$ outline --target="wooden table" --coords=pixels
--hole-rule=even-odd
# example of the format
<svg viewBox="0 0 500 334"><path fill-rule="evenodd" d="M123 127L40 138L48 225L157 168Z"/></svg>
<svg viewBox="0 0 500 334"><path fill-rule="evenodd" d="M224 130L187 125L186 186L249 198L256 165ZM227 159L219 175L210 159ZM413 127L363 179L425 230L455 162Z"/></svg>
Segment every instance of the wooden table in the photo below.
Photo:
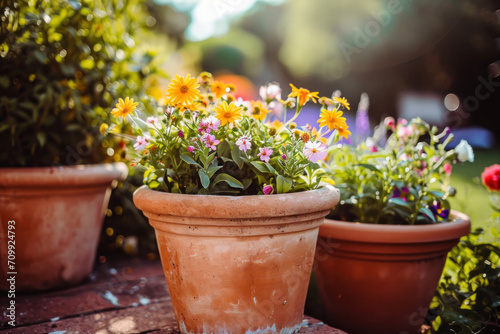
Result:
<svg viewBox="0 0 500 334"><path fill-rule="evenodd" d="M41 333L64 334L81 333L103 334L120 333L179 333L160 262L140 259L127 259L96 265L95 271L87 281L77 286L57 291L21 295L16 293L16 327L8 326L6 314L8 300L5 291L0 294L0 333ZM316 333L345 334L345 332L330 327L315 319L305 316L301 333Z"/></svg>

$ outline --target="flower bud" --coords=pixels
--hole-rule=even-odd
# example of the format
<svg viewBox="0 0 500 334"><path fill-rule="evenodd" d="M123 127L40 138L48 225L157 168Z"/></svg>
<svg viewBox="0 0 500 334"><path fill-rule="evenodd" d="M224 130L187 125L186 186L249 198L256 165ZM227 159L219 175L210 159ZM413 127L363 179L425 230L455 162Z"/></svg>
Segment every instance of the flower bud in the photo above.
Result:
<svg viewBox="0 0 500 334"><path fill-rule="evenodd" d="M272 136L276 135L277 131L277 128L274 126L270 126L269 129L269 135Z"/></svg>

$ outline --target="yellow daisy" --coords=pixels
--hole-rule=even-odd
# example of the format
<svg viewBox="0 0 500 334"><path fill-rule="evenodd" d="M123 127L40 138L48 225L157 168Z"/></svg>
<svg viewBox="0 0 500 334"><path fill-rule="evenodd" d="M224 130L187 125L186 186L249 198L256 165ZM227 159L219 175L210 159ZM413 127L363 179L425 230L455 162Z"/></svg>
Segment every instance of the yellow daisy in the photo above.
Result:
<svg viewBox="0 0 500 334"><path fill-rule="evenodd" d="M346 123L344 122L341 126L337 128L338 133L340 137L344 137L346 140L350 134L351 136L351 132L348 129L348 127Z"/></svg>
<svg viewBox="0 0 500 334"><path fill-rule="evenodd" d="M301 107L310 99L315 103L316 103L316 99L319 99L318 92L311 92L307 89L301 88L300 89L296 88L293 84L290 84L292 91L288 96L289 97L296 97L298 101L299 106Z"/></svg>
<svg viewBox="0 0 500 334"><path fill-rule="evenodd" d="M336 97L334 97L333 100L343 106L348 110L350 110L350 105L345 97L340 97L342 98Z"/></svg>
<svg viewBox="0 0 500 334"><path fill-rule="evenodd" d="M216 96L216 98L220 98L220 97L228 92L226 90L227 86L227 85L220 81L214 81L211 85L211 90Z"/></svg>
<svg viewBox="0 0 500 334"><path fill-rule="evenodd" d="M263 121L265 119L268 112L268 111L264 106L262 103L262 101L251 101L252 108L251 113L253 115L251 115L254 119Z"/></svg>
<svg viewBox="0 0 500 334"><path fill-rule="evenodd" d="M220 120L222 126L228 123L233 123L237 120L241 119L243 110L242 108L237 106L233 103L228 104L225 100L222 103L217 106L214 110L216 114L215 117Z"/></svg>
<svg viewBox="0 0 500 334"><path fill-rule="evenodd" d="M329 130L337 129L344 124L345 124L346 119L340 116L342 116L342 111L337 111L337 109L329 110L325 109L321 109L320 119L316 122L320 123L320 127L327 126Z"/></svg>
<svg viewBox="0 0 500 334"><path fill-rule="evenodd" d="M130 97L126 97L125 100L124 100L120 98L119 101L111 112L112 113L114 117L122 117L124 118L129 114L133 112L138 104L136 101L134 104L134 100L129 98Z"/></svg>
<svg viewBox="0 0 500 334"><path fill-rule="evenodd" d="M167 92L167 99L173 104L183 104L188 105L193 103L200 95L200 91L198 90L199 84L196 78L190 76L188 73L185 78L181 76L177 75L172 80L168 87Z"/></svg>

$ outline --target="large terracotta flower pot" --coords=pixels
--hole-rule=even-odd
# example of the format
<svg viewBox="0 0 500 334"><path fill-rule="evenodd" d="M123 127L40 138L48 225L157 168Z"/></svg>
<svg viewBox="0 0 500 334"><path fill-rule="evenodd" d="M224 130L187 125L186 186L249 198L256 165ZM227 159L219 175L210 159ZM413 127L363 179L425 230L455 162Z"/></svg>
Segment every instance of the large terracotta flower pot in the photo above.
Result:
<svg viewBox="0 0 500 334"><path fill-rule="evenodd" d="M149 219L150 224L155 228L162 263L176 318L182 333L292 333L298 331L303 318L303 312L313 261L319 227L331 208L339 200L339 191L331 186L326 186L316 190L291 194L248 196L217 196L172 194L141 188L134 193L134 203Z"/></svg>
<svg viewBox="0 0 500 334"><path fill-rule="evenodd" d="M458 243L459 239L470 232L470 220L465 214L452 212L453 221L438 224L413 226L391 225L378 225L328 220L320 228L315 266L315 275L325 310L328 315L327 322L352 334L406 334L414 334L423 321L439 281L449 251Z"/></svg>
<svg viewBox="0 0 500 334"><path fill-rule="evenodd" d="M15 292L42 290L78 283L91 273L93 266L102 223L112 187L116 184L116 180L126 178L128 168L122 163L115 164L85 165L66 167L16 168L0 168L0 287L3 291L11 288L7 284L7 277L11 277L11 272L15 272ZM8 245L15 245L14 252L8 253ZM10 233L10 239L8 230L11 225L15 234ZM8 266L8 259L12 259L13 267Z"/></svg>

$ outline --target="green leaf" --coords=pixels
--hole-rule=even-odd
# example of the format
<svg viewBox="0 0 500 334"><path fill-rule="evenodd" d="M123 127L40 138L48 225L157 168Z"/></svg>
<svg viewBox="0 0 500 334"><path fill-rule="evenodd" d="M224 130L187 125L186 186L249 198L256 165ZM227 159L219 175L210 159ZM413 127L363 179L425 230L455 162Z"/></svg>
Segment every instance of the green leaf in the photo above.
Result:
<svg viewBox="0 0 500 334"><path fill-rule="evenodd" d="M402 199L400 198L392 198L388 200L389 205L390 204L393 204L398 206L410 209L410 207L408 203Z"/></svg>
<svg viewBox="0 0 500 334"><path fill-rule="evenodd" d="M231 151L229 143L227 140L223 140L217 147L217 155L220 157L230 157L231 155Z"/></svg>
<svg viewBox="0 0 500 334"><path fill-rule="evenodd" d="M244 165L244 161L241 157L241 152L236 144L232 149L231 152L231 156L234 163L236 163L240 170L242 169Z"/></svg>
<svg viewBox="0 0 500 334"><path fill-rule="evenodd" d="M221 168L224 166L210 166L208 169L208 175L210 179L215 173L216 172Z"/></svg>
<svg viewBox="0 0 500 334"><path fill-rule="evenodd" d="M0 126L0 133L10 128L9 124L3 124L1 125Z"/></svg>
<svg viewBox="0 0 500 334"><path fill-rule="evenodd" d="M375 167L374 165L368 164L355 164L355 166L358 166L366 168L370 170L371 171L375 172L377 174L382 175L382 172Z"/></svg>
<svg viewBox="0 0 500 334"><path fill-rule="evenodd" d="M278 194L282 193L286 193L289 192L292 186L292 181L286 178L281 175L278 175L277 178L277 192Z"/></svg>
<svg viewBox="0 0 500 334"><path fill-rule="evenodd" d="M195 160L188 156L184 154L181 154L180 158L187 163L193 165L195 165L201 168L201 167Z"/></svg>
<svg viewBox="0 0 500 334"><path fill-rule="evenodd" d="M199 169L199 174L200 178L203 188L208 188L210 184L210 179L205 170L201 169Z"/></svg>
<svg viewBox="0 0 500 334"><path fill-rule="evenodd" d="M265 163L258 161L252 161L251 164L253 166L258 170L263 173L268 173L270 172Z"/></svg>
<svg viewBox="0 0 500 334"><path fill-rule="evenodd" d="M8 77L6 76L0 76L0 86L4 88L7 88L9 86L10 82Z"/></svg>
<svg viewBox="0 0 500 334"><path fill-rule="evenodd" d="M41 132L40 132L38 133L37 134L37 138L39 142L41 147L43 147L44 146L46 141L46 137L45 133Z"/></svg>
<svg viewBox="0 0 500 334"><path fill-rule="evenodd" d="M421 213L432 220L435 224L437 222L435 217L433 213L429 208L425 207L424 207L419 210L420 214Z"/></svg>
<svg viewBox="0 0 500 334"><path fill-rule="evenodd" d="M233 177L227 174L223 173L220 173L215 179L213 183L213 185L214 185L220 182L225 182L229 185L234 188L244 189L244 187L242 183Z"/></svg>
<svg viewBox="0 0 500 334"><path fill-rule="evenodd" d="M271 164L267 163L265 163L266 166L271 173L275 175L279 175L279 174L274 168Z"/></svg>
<svg viewBox="0 0 500 334"><path fill-rule="evenodd" d="M140 128L143 132L148 132L149 130L149 124L141 119L137 117L130 115L130 117L136 126Z"/></svg>

